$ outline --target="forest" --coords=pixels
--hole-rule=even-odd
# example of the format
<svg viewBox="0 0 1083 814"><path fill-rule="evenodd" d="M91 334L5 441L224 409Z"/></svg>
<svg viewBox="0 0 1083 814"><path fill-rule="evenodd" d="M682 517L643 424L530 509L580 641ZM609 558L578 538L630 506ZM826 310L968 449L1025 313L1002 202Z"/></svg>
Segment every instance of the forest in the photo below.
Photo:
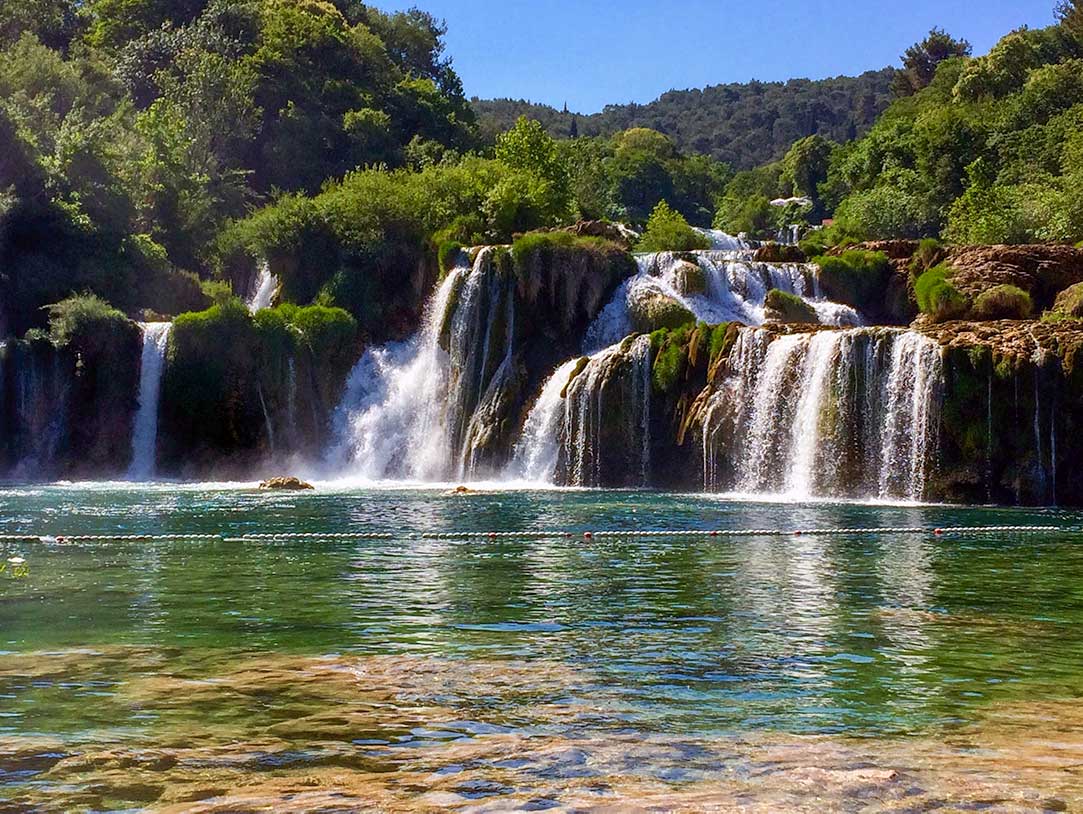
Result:
<svg viewBox="0 0 1083 814"><path fill-rule="evenodd" d="M908 51L899 67L848 79L730 86L669 93L650 105L610 107L594 118L503 102L470 103L444 46L445 23L420 10L389 14L354 0L91 0L36 0L0 8L0 334L47 330L65 336L58 314L122 313L144 319L227 305L266 261L281 281L280 300L353 321L364 339L402 337L416 325L418 292L405 282L461 245L508 243L523 233L589 220L609 220L646 230L639 248L693 249L704 245L689 224L767 240L792 223L802 226L810 255L839 243L888 238L937 238L956 243L1076 242L1083 239L1083 135L1083 10L1077 2L1062 3L1054 27L1009 32L987 55L974 57L968 44L938 30Z"/></svg>

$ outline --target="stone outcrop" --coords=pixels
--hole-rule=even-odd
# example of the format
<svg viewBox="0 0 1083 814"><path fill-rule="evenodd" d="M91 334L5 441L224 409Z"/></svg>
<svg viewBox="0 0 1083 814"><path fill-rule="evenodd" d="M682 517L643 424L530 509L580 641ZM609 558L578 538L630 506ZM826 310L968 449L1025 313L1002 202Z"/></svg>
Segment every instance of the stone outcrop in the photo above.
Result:
<svg viewBox="0 0 1083 814"><path fill-rule="evenodd" d="M662 328L674 329L695 322L695 316L681 302L659 290L646 289L636 292L629 300L629 314L634 331L641 333L649 333Z"/></svg>
<svg viewBox="0 0 1083 814"><path fill-rule="evenodd" d="M309 491L314 490L314 486L296 477L275 477L260 483L259 489L267 491Z"/></svg>
<svg viewBox="0 0 1083 814"><path fill-rule="evenodd" d="M948 251L945 262L954 270L951 280L953 286L969 298L975 299L983 292L1000 285L1012 285L1029 293L1038 311L1052 308L1058 294L1070 286L1083 281L1083 250L1068 246L1050 245L1031 245L1011 246L997 245L993 246L951 247Z"/></svg>

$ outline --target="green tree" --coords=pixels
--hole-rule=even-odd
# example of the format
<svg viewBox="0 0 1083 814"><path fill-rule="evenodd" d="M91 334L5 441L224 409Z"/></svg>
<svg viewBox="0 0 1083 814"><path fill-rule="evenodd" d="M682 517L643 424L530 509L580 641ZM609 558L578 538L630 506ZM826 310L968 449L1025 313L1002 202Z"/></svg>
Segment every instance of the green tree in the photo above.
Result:
<svg viewBox="0 0 1083 814"><path fill-rule="evenodd" d="M637 245L637 249L644 252L701 250L710 248L710 241L703 235L695 231L680 213L672 209L665 201L661 201L655 208L648 219L646 228Z"/></svg>
<svg viewBox="0 0 1083 814"><path fill-rule="evenodd" d="M963 39L955 39L942 29L933 27L925 40L908 48L902 58L903 69L896 74L893 84L893 89L898 96L907 96L915 94L929 85L932 81L938 67L942 62L955 57L966 57L971 55L972 49L970 43Z"/></svg>
<svg viewBox="0 0 1083 814"><path fill-rule="evenodd" d="M536 176L548 186L548 192L536 188L526 197L536 201L541 197L549 199L543 208L551 210L554 214L567 212L571 204L571 190L568 166L555 141L538 122L521 117L513 128L498 138L495 150L496 158L513 169Z"/></svg>

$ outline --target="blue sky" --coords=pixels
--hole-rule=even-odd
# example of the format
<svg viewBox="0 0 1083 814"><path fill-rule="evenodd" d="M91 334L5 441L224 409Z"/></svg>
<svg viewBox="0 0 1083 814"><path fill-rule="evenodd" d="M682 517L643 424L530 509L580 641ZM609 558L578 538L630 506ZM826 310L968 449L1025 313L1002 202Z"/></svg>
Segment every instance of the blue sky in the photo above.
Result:
<svg viewBox="0 0 1083 814"><path fill-rule="evenodd" d="M1038 28L1052 23L1055 0L826 0L758 0L754 2L725 2L721 0L623 0L532 0L373 0L376 6L390 10L418 6L448 21L448 50L470 96L523 98L590 113L609 103L648 102L667 90L757 79L770 81L798 77L818 78L856 73L897 63L899 55L935 25L971 41L977 53L984 53L1006 32L1023 24Z"/></svg>

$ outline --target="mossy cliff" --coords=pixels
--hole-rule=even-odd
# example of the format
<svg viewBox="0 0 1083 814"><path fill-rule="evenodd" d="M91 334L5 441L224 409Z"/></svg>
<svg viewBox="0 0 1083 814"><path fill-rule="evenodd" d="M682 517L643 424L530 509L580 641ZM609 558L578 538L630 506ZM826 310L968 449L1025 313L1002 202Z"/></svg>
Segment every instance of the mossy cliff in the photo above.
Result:
<svg viewBox="0 0 1083 814"><path fill-rule="evenodd" d="M1038 505L1051 504L1083 506L1083 483L1076 471L1083 449L1083 322L1068 320L1060 322L949 323L922 331L944 347L945 388L941 413L939 454L930 490L937 498L952 501Z"/></svg>
<svg viewBox="0 0 1083 814"><path fill-rule="evenodd" d="M31 331L24 340L9 340L0 347L0 470L15 478L69 478L116 477L126 469L130 447L132 418L136 402L141 341L139 326L94 298L74 298L58 305L53 314L51 332Z"/></svg>
<svg viewBox="0 0 1083 814"><path fill-rule="evenodd" d="M242 476L266 460L301 455L312 458L326 441L328 419L341 394L346 377L357 355L356 324L343 310L318 307L283 306L250 315L241 302L229 301L202 312L183 315L176 320L170 336L162 385L159 436L159 462L162 473L181 476Z"/></svg>

